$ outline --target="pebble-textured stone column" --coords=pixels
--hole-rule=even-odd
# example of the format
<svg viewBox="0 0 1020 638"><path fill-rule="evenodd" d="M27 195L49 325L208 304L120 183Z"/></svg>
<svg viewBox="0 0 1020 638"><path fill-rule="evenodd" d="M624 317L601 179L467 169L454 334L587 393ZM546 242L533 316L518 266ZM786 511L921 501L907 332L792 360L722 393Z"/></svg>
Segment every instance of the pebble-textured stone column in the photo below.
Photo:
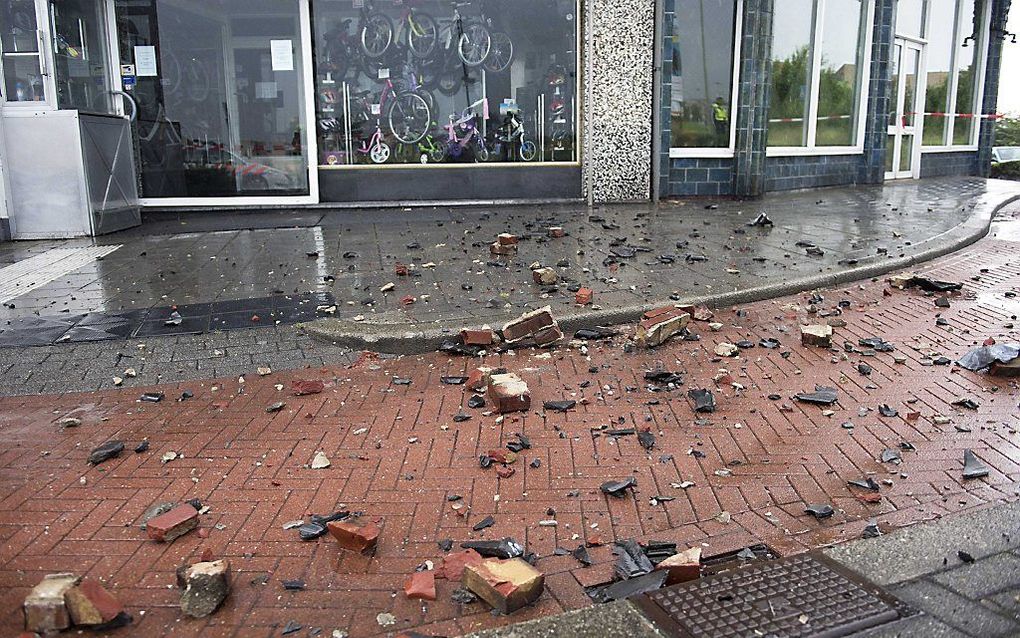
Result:
<svg viewBox="0 0 1020 638"><path fill-rule="evenodd" d="M586 57L582 76L585 84L583 114L586 121L581 134L583 145L584 188L590 187L595 202L647 201L650 197L652 150L652 95L655 0L590 0L584 3L586 33L584 53Z"/></svg>
<svg viewBox="0 0 1020 638"><path fill-rule="evenodd" d="M742 43L740 61L739 94L736 123L737 127L734 160L734 195L741 197L759 197L765 192L765 154L770 85L773 0L744 0Z"/></svg>

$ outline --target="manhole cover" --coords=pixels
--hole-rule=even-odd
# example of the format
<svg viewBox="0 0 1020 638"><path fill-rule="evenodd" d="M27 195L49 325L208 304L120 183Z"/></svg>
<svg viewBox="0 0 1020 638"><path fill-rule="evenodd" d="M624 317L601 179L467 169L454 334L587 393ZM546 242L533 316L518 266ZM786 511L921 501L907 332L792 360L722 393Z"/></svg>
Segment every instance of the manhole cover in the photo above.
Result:
<svg viewBox="0 0 1020 638"><path fill-rule="evenodd" d="M900 618L909 611L902 603L838 565L818 556L806 554L761 563L751 568L725 572L650 593L635 601L659 626L673 635L695 638L714 638L758 636L809 637L833 637L844 636Z"/></svg>

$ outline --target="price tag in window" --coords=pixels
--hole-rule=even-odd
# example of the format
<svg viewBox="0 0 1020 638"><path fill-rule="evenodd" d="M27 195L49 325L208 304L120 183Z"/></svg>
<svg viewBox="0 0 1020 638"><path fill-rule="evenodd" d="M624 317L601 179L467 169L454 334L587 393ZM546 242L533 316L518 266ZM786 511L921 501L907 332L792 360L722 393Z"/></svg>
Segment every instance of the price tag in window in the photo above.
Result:
<svg viewBox="0 0 1020 638"><path fill-rule="evenodd" d="M374 115L380 115L381 113L381 105L377 103L373 104L371 104L371 114Z"/></svg>
<svg viewBox="0 0 1020 638"><path fill-rule="evenodd" d="M378 79L388 79L390 76L390 72L388 68L380 68L378 72Z"/></svg>

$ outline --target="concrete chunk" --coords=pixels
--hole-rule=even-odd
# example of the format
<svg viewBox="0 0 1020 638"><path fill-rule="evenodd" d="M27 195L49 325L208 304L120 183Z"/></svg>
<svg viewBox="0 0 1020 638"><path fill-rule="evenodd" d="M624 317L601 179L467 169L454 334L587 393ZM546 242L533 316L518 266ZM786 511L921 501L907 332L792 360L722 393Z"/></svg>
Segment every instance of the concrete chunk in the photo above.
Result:
<svg viewBox="0 0 1020 638"><path fill-rule="evenodd" d="M826 348L831 347L831 338L833 334L833 330L831 326L822 324L814 325L801 326L801 339L802 345Z"/></svg>
<svg viewBox="0 0 1020 638"><path fill-rule="evenodd" d="M700 578L701 561L701 548L696 546L678 553L663 560L656 566L656 570L667 570L668 574L665 585L672 585Z"/></svg>
<svg viewBox="0 0 1020 638"><path fill-rule="evenodd" d="M196 563L185 570L183 576L185 588L181 598L181 608L184 613L195 618L207 616L213 613L225 599L229 591L229 562L225 558L216 561L202 562Z"/></svg>
<svg viewBox="0 0 1020 638"><path fill-rule="evenodd" d="M43 633L62 630L69 627L71 623L69 614L65 602L65 595L69 589L78 584L80 578L70 573L47 574L32 590L26 598L23 605L26 630Z"/></svg>
<svg viewBox="0 0 1020 638"><path fill-rule="evenodd" d="M485 560L480 563L466 566L463 575L463 584L471 591L486 601L495 609L501 613L508 614L536 601L544 590L544 575L524 560L519 558L504 560L494 558Z"/></svg>

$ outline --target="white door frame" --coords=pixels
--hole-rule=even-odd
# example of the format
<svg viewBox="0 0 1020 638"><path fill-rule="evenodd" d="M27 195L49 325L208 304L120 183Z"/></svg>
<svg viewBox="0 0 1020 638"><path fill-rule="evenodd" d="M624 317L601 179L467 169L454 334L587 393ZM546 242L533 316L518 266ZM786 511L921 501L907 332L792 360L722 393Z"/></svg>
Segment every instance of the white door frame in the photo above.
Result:
<svg viewBox="0 0 1020 638"><path fill-rule="evenodd" d="M895 136L892 151L892 170L885 173L885 179L919 178L923 127L923 107L926 88L926 43L922 40L895 36L893 50L899 49L897 81L895 88L895 120L887 124L887 135ZM913 104L906 104L906 84L905 79L907 72L904 62L907 58L907 51L916 51L917 64L912 70L915 74ZM905 170L900 169L900 158L904 136L910 136L912 140L909 168ZM905 125L907 113L912 115L911 125Z"/></svg>
<svg viewBox="0 0 1020 638"><path fill-rule="evenodd" d="M283 196L189 197L152 198L140 197L139 202L142 207L211 207L268 206L316 204L319 200L318 159L315 111L315 81L312 57L312 29L310 13L310 0L297 0L299 11L299 35L301 46L301 63L299 71L302 75L305 124L302 134L302 146L306 154L309 195ZM114 69L119 69L120 61L119 42L115 40L112 52L115 62ZM233 68L228 68L228 74L233 75ZM233 58L230 52L229 59Z"/></svg>

